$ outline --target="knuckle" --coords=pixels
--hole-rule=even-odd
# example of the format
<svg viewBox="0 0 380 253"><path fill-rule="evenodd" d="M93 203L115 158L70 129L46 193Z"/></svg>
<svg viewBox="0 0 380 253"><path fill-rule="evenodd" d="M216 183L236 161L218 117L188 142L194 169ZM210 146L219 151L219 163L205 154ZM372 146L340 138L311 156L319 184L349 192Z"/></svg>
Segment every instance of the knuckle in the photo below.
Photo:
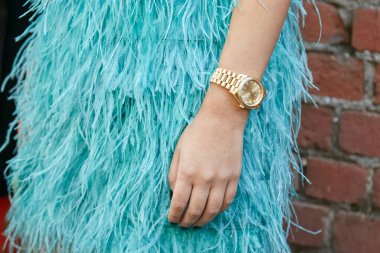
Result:
<svg viewBox="0 0 380 253"><path fill-rule="evenodd" d="M176 202L173 202L172 206L173 210L177 212L183 210L185 208L186 204L186 203L178 201L174 201Z"/></svg>
<svg viewBox="0 0 380 253"><path fill-rule="evenodd" d="M203 171L200 176L199 178L201 183L207 184L212 182L215 178L215 173L212 171Z"/></svg>
<svg viewBox="0 0 380 253"><path fill-rule="evenodd" d="M240 178L241 174L239 173L237 173L233 175L233 179L237 182Z"/></svg>
<svg viewBox="0 0 380 253"><path fill-rule="evenodd" d="M237 173L235 172L231 174L229 178L231 181L235 181L236 183L238 181L240 177L240 173Z"/></svg>
<svg viewBox="0 0 380 253"><path fill-rule="evenodd" d="M231 173L221 172L219 173L218 174L218 179L219 181L223 181L224 182L229 180L230 178L231 180Z"/></svg>
<svg viewBox="0 0 380 253"><path fill-rule="evenodd" d="M211 207L210 208L206 210L207 214L212 215L210 216L214 216L218 214L220 210L219 208Z"/></svg>
<svg viewBox="0 0 380 253"><path fill-rule="evenodd" d="M182 168L185 168L183 167L181 168L181 174L184 178L188 179L190 178L190 179L194 178L196 174L195 169L191 168L192 167L183 169Z"/></svg>
<svg viewBox="0 0 380 253"><path fill-rule="evenodd" d="M198 217L201 215L202 211L199 209L189 209L188 212L189 217L193 218Z"/></svg>
<svg viewBox="0 0 380 253"><path fill-rule="evenodd" d="M172 214L169 216L169 220L170 222L177 221L181 218L181 216L177 214Z"/></svg>
<svg viewBox="0 0 380 253"><path fill-rule="evenodd" d="M219 181L224 181L222 182L231 181L237 181L239 179L240 175L240 173L239 173L234 170L228 169L223 169L225 170L221 170L218 174L217 177Z"/></svg>

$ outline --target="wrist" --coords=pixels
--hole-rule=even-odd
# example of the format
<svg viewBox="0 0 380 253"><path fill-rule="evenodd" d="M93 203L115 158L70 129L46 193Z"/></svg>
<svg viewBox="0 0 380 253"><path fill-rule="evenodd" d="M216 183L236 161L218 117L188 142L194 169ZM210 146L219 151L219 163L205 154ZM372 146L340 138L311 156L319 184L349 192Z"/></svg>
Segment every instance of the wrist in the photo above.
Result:
<svg viewBox="0 0 380 253"><path fill-rule="evenodd" d="M249 116L250 110L239 107L238 103L232 95L225 89L216 84L210 83L209 89L207 91L204 99L200 109L200 113L204 113L208 116L216 119L230 128L240 130L244 130Z"/></svg>

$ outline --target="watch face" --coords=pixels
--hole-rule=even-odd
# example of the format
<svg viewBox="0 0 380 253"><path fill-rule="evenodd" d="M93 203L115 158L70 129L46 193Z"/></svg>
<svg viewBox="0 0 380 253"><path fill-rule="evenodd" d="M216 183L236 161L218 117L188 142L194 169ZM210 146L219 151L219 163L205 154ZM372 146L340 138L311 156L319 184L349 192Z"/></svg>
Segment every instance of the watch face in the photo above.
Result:
<svg viewBox="0 0 380 253"><path fill-rule="evenodd" d="M258 81L251 79L250 79L245 82L244 81L242 85L239 92L239 96L242 103L248 107L253 108L259 106L263 99L265 95L265 91L263 87Z"/></svg>

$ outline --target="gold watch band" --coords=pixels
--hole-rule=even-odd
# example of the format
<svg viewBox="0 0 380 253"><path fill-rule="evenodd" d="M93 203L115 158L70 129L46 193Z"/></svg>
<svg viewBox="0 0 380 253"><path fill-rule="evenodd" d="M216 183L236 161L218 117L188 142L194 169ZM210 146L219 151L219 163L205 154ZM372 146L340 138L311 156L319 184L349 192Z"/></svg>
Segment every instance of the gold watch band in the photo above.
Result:
<svg viewBox="0 0 380 253"><path fill-rule="evenodd" d="M221 67L217 67L211 76L210 81L210 82L215 83L221 86L226 88L232 93L233 93L238 89L240 85L242 80L246 78L248 75L243 74L239 74L229 70Z"/></svg>

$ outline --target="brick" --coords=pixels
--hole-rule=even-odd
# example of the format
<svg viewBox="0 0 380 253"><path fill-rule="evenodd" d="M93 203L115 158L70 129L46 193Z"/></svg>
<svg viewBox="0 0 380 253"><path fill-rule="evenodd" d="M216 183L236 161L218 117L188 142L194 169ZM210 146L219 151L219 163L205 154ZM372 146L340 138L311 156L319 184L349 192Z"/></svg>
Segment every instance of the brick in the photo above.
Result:
<svg viewBox="0 0 380 253"><path fill-rule="evenodd" d="M301 227L314 232L321 230L321 232L315 235L304 231L294 226L293 225L291 229L292 233L289 235L288 239L289 243L300 246L315 247L322 247L325 245L327 234L328 219L329 209L325 207L316 205L303 203L299 202L294 202L295 211L297 215L298 223Z"/></svg>
<svg viewBox="0 0 380 253"><path fill-rule="evenodd" d="M340 125L339 144L342 150L351 153L363 155L373 157L380 157L380 116L376 114L370 113L352 111L348 111L342 113L340 121Z"/></svg>
<svg viewBox="0 0 380 253"><path fill-rule="evenodd" d="M312 105L303 105L302 109L301 126L300 133L298 139L298 143L301 147L308 148L315 148L327 150L331 149L332 143L333 112L330 108L322 107L316 108Z"/></svg>
<svg viewBox="0 0 380 253"><path fill-rule="evenodd" d="M339 15L337 8L332 5L325 3L318 2L317 6L321 16L322 27L321 42L326 43L334 44L339 43L349 43L349 36L347 32L344 27L342 20ZM305 25L302 29L302 36L305 41L312 42L317 42L319 38L320 32L320 26L318 16L316 11L311 3L306 3L304 4L307 15L305 19Z"/></svg>
<svg viewBox="0 0 380 253"><path fill-rule="evenodd" d="M327 96L351 100L361 100L364 95L364 65L361 60L353 58L347 58L343 59L330 54L318 53L308 53L308 64L313 74L314 82L320 90L312 89L311 93L321 96Z"/></svg>
<svg viewBox="0 0 380 253"><path fill-rule="evenodd" d="M342 212L342 211L337 214L336 219L333 230L333 242L335 250L334 252L341 253L357 253L361 252L370 253L379 253L380 245L380 219L376 218L376 219L367 218L361 215L352 213Z"/></svg>
<svg viewBox="0 0 380 253"><path fill-rule="evenodd" d="M375 75L375 103L380 104L380 63L378 66L377 64Z"/></svg>
<svg viewBox="0 0 380 253"><path fill-rule="evenodd" d="M8 197L1 197L0 200L0 237L0 248L1 250L5 242L5 238L2 234L1 232L5 229L6 224L5 223L5 217L8 210L10 206L10 201L9 203Z"/></svg>
<svg viewBox="0 0 380 253"><path fill-rule="evenodd" d="M368 9L362 8L364 9L357 9L355 10L353 26L352 39L352 43L353 47L359 50L367 50L380 52L380 9Z"/></svg>
<svg viewBox="0 0 380 253"><path fill-rule="evenodd" d="M305 192L307 196L326 200L334 202L357 203L365 196L368 173L366 169L362 168L357 165L348 163L339 162L331 160L315 158L310 158L306 170L306 174L313 185L306 184Z"/></svg>
<svg viewBox="0 0 380 253"><path fill-rule="evenodd" d="M380 208L380 170L377 170L375 173L374 177L373 196L373 203L375 207Z"/></svg>

